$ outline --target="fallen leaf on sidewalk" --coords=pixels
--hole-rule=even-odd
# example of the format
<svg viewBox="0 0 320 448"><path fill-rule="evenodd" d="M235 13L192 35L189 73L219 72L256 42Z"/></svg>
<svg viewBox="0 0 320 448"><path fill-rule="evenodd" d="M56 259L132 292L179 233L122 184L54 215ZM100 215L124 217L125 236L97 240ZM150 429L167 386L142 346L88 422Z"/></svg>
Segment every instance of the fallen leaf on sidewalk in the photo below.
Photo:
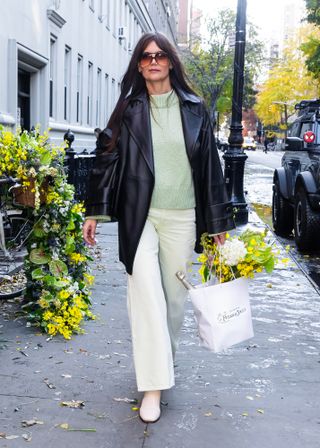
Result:
<svg viewBox="0 0 320 448"><path fill-rule="evenodd" d="M22 438L26 441L29 442L32 440L32 436L29 434L22 434Z"/></svg>
<svg viewBox="0 0 320 448"><path fill-rule="evenodd" d="M4 438L7 440L11 440L16 439L20 437L19 435L9 435Z"/></svg>
<svg viewBox="0 0 320 448"><path fill-rule="evenodd" d="M83 408L85 405L84 401L82 401L78 400L78 401L73 400L71 401L64 401L59 404L62 406L73 408Z"/></svg>
<svg viewBox="0 0 320 448"><path fill-rule="evenodd" d="M94 428L73 428L67 423L63 423L59 425L57 425L61 428L70 431L74 431L91 432L96 432L96 429Z"/></svg>
<svg viewBox="0 0 320 448"><path fill-rule="evenodd" d="M50 383L48 378L46 378L42 381L44 381L44 383L49 387L47 388L54 389L57 387L51 383Z"/></svg>
<svg viewBox="0 0 320 448"><path fill-rule="evenodd" d="M72 349L68 349L62 350L65 352L63 353L69 354L73 354L73 349L71 348Z"/></svg>
<svg viewBox="0 0 320 448"><path fill-rule="evenodd" d="M86 354L89 352L85 349L80 348L79 351L82 353Z"/></svg>
<svg viewBox="0 0 320 448"><path fill-rule="evenodd" d="M138 411L139 409L139 407L136 407L135 406L131 407L131 410L134 411Z"/></svg>
<svg viewBox="0 0 320 448"><path fill-rule="evenodd" d="M250 400L254 400L255 399L251 396L246 396L246 399Z"/></svg>
<svg viewBox="0 0 320 448"><path fill-rule="evenodd" d="M271 283L267 283L266 286L268 288L272 288L273 286Z"/></svg>
<svg viewBox="0 0 320 448"><path fill-rule="evenodd" d="M117 402L123 402L131 404L137 404L138 402L138 400L136 399L131 399L126 397L124 398L118 398L114 397L113 400Z"/></svg>
<svg viewBox="0 0 320 448"><path fill-rule="evenodd" d="M208 417L212 416L212 412L208 412L203 415L207 417Z"/></svg>
<svg viewBox="0 0 320 448"><path fill-rule="evenodd" d="M246 412L244 412L240 415L247 417L248 415L248 413Z"/></svg>
<svg viewBox="0 0 320 448"><path fill-rule="evenodd" d="M116 352L113 352L114 355L125 357L129 357L127 356L129 355L120 353Z"/></svg>
<svg viewBox="0 0 320 448"><path fill-rule="evenodd" d="M44 422L36 419L32 419L30 420L23 420L21 423L23 428L24 427L29 427L37 424L42 425L44 424Z"/></svg>
<svg viewBox="0 0 320 448"><path fill-rule="evenodd" d="M264 410L262 409L257 409L257 412L261 414L264 414Z"/></svg>
<svg viewBox="0 0 320 448"><path fill-rule="evenodd" d="M2 432L0 432L0 439L3 438L7 437L6 436L6 434Z"/></svg>
<svg viewBox="0 0 320 448"><path fill-rule="evenodd" d="M72 375L68 374L62 374L61 377L66 378L72 378Z"/></svg>

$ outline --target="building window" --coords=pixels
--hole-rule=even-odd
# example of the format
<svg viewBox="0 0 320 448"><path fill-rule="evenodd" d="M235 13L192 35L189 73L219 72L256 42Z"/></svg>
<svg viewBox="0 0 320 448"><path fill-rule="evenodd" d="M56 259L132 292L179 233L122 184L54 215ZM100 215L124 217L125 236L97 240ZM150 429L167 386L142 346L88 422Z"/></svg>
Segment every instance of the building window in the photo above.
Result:
<svg viewBox="0 0 320 448"><path fill-rule="evenodd" d="M106 13L105 11L106 17L106 27L110 29L110 12L111 8L110 4L110 0L106 0Z"/></svg>
<svg viewBox="0 0 320 448"><path fill-rule="evenodd" d="M96 126L99 126L100 122L100 113L101 95L101 70L99 67L97 70L97 81L96 100Z"/></svg>
<svg viewBox="0 0 320 448"><path fill-rule="evenodd" d="M79 123L83 122L82 121L82 100L83 80L83 58L82 56L78 54L77 63L77 81L76 102L76 121Z"/></svg>
<svg viewBox="0 0 320 448"><path fill-rule="evenodd" d="M93 85L93 63L89 61L88 66L88 80L87 99L87 124L91 126L92 120L92 105Z"/></svg>
<svg viewBox="0 0 320 448"><path fill-rule="evenodd" d="M106 122L109 118L109 75L107 74L105 74L105 82L104 101L104 119Z"/></svg>
<svg viewBox="0 0 320 448"><path fill-rule="evenodd" d="M55 99L54 94L55 88L55 84L56 62L56 37L51 35L50 40L50 53L49 74L49 115L50 117L54 117Z"/></svg>
<svg viewBox="0 0 320 448"><path fill-rule="evenodd" d="M64 120L69 120L70 122L70 102L71 80L71 48L67 46L65 48L64 73Z"/></svg>
<svg viewBox="0 0 320 448"><path fill-rule="evenodd" d="M113 2L113 17L112 30L115 37L117 37L118 19L117 21L118 15L118 2Z"/></svg>
<svg viewBox="0 0 320 448"><path fill-rule="evenodd" d="M112 110L115 106L116 98L116 84L115 79L112 79L111 92L111 102L112 104L111 103Z"/></svg>
<svg viewBox="0 0 320 448"><path fill-rule="evenodd" d="M101 18L99 19L100 21L103 16L103 0L99 0L99 7L98 14L98 18Z"/></svg>

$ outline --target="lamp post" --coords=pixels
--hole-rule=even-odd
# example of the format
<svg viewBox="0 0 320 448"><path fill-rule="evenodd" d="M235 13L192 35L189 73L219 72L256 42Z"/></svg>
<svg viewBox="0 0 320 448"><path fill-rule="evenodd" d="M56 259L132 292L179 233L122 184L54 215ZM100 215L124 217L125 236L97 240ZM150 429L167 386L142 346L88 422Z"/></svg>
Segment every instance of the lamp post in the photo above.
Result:
<svg viewBox="0 0 320 448"><path fill-rule="evenodd" d="M288 131L288 111L287 106L288 108L288 103L281 101L273 101L272 104L275 104L284 106L285 125L285 139L287 139Z"/></svg>
<svg viewBox="0 0 320 448"><path fill-rule="evenodd" d="M244 197L243 184L245 161L247 157L242 148L243 140L242 132L243 128L242 123L242 110L243 94L244 72L244 63L246 32L246 12L247 0L238 0L237 8L235 49L234 64L233 92L232 103L232 116L230 128L229 145L227 150L223 156L225 163L225 180L229 197L235 209L235 220L237 224L246 224L248 221L248 208Z"/></svg>

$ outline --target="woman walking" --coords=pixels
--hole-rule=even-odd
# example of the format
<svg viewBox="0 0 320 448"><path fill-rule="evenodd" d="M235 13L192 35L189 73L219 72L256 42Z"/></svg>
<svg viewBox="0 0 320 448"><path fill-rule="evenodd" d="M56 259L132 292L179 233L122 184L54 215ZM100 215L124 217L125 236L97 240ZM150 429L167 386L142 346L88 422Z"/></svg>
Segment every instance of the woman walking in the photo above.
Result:
<svg viewBox="0 0 320 448"><path fill-rule="evenodd" d="M119 254L128 274L127 302L132 334L133 352L138 391L143 391L144 395L140 408L140 418L146 422L156 422L161 416L160 404L161 391L174 386L174 373L173 362L177 346L179 332L183 321L186 290L174 274L179 270L186 271L194 249L201 253L200 238L202 233L209 232L218 244L223 244L226 231L233 228L232 207L228 201L219 160L209 117L201 99L195 94L187 83L183 68L175 48L163 34L149 33L142 36L137 44L122 82L120 97L106 129L100 135L100 151L104 150L117 161L114 202L110 213L106 198L108 189L104 183L105 168L97 161L91 177L90 191L86 206L87 217L83 230L84 238L87 243L94 244L96 221L108 212L118 220Z"/></svg>

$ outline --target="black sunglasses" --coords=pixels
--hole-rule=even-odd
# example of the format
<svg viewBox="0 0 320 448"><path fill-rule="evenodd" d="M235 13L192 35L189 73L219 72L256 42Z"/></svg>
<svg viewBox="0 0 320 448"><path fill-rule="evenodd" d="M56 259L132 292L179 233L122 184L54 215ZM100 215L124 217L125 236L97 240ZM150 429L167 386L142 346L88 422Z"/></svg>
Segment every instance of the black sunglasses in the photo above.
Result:
<svg viewBox="0 0 320 448"><path fill-rule="evenodd" d="M158 65L167 65L169 60L168 56L165 52L161 51L159 51L155 53L151 53L145 52L143 53L140 59L140 65L141 67L145 67L151 64L154 59Z"/></svg>

